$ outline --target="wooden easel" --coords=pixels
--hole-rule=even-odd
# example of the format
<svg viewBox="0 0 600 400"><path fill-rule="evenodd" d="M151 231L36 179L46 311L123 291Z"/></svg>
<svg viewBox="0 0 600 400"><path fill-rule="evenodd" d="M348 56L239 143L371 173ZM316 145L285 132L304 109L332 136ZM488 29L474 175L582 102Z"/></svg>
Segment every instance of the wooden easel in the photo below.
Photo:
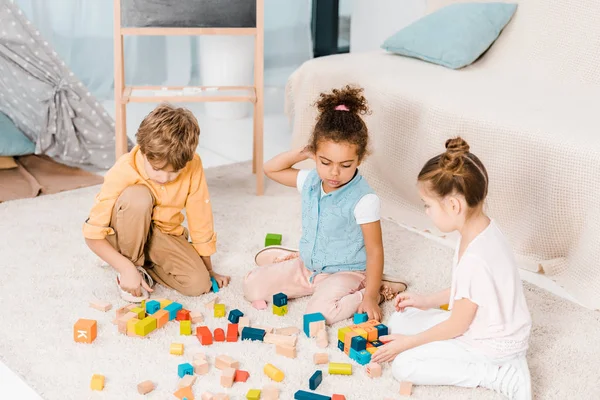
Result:
<svg viewBox="0 0 600 400"><path fill-rule="evenodd" d="M256 26L248 28L174 27L121 27L121 0L114 0L114 69L116 136L116 158L127 153L126 115L126 105L130 102L160 102L164 101L177 102L253 102L253 156L252 169L256 176L256 189L257 195L262 195L264 191L263 156L264 98L264 0L256 0ZM153 86L126 86L124 80L124 52L123 39L125 35L146 35L150 36L175 35L187 36L200 35L251 35L255 37L254 76L254 86L173 87ZM151 91L154 95L137 94L136 91ZM159 90L164 93L156 94Z"/></svg>

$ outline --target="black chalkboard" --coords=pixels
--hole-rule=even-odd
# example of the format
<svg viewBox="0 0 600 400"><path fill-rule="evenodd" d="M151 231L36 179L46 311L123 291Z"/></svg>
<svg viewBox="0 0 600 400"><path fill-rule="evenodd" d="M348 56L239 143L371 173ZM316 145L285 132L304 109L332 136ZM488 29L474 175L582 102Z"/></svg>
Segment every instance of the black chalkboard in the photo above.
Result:
<svg viewBox="0 0 600 400"><path fill-rule="evenodd" d="M126 27L222 27L256 27L256 0L121 0L121 26Z"/></svg>

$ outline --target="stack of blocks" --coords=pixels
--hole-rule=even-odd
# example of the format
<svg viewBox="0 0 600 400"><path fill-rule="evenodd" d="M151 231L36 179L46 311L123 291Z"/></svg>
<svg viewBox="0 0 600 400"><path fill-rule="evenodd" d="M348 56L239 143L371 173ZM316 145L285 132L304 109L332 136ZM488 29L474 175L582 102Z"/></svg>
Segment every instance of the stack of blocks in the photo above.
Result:
<svg viewBox="0 0 600 400"><path fill-rule="evenodd" d="M380 337L388 334L388 327L375 320L366 321L367 317L366 314L355 314L354 321L355 324L338 329L338 348L343 351L359 364L364 365L368 364L371 360L371 356L379 346L384 344L378 340Z"/></svg>
<svg viewBox="0 0 600 400"><path fill-rule="evenodd" d="M283 293L279 293L274 295L273 296L273 314L280 316L282 316L286 315L288 310L287 305L288 300L287 296Z"/></svg>

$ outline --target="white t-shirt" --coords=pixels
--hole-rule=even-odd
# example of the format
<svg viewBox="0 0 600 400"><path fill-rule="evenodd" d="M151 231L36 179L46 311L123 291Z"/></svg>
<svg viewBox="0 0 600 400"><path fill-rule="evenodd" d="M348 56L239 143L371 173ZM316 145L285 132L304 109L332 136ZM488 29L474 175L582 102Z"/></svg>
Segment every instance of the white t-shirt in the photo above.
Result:
<svg viewBox="0 0 600 400"><path fill-rule="evenodd" d="M452 308L455 300L468 299L479 306L473 321L467 331L457 339L467 343L492 357L504 357L527 351L531 325L531 318L524 295L522 283L518 270L518 266L512 250L507 240L494 221L492 220L487 228L470 243L459 262L457 263L460 241L454 255L450 301L449 307Z"/></svg>
<svg viewBox="0 0 600 400"><path fill-rule="evenodd" d="M374 194L366 194L357 203L354 210L354 214L357 224L361 225L381 220L380 219L380 200L378 196ZM298 171L297 180L297 189L301 194L305 182L309 174L313 170L303 170ZM321 185L321 197L328 195L324 191Z"/></svg>

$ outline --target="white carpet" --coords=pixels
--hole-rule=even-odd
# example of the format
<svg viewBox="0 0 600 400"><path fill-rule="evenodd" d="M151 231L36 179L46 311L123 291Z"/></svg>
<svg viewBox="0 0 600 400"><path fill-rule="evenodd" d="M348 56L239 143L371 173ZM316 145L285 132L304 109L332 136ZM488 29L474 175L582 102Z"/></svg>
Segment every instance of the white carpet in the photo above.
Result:
<svg viewBox="0 0 600 400"><path fill-rule="evenodd" d="M115 308L123 304L117 296L113 273L102 265L83 243L81 228L98 187L0 204L0 296L2 303L0 310L0 357L46 399L141 399L136 390L137 383L148 379L157 383L157 390L145 397L149 399L170 399L178 381L177 364L190 361L194 352L205 351L213 362L215 354L228 354L241 361L241 368L251 372L248 383L236 383L230 390L219 387L219 371L212 367L209 374L198 379L193 390L198 396L205 390L230 393L232 399L244 399L248 388L260 388L269 381L262 371L263 364L270 362L284 371L287 377L279 386L282 391L281 399L292 399L294 391L308 388L308 380L316 368L312 363L312 355L319 350L314 342L302 336L298 343L299 359L291 360L275 354L274 346L261 343L224 343L202 348L194 336L180 337L177 324L171 323L145 340L121 336L111 322L115 312L103 313L87 307L92 299L110 301ZM300 232L298 192L270 183L264 197L254 197L254 181L247 163L207 170L219 240L218 252L213 261L217 270L233 275L232 285L218 294L229 310L237 307L249 316L252 323L277 327L292 325L300 326L306 299L290 301L288 316L282 318L265 311L254 310L241 296L241 278L252 266L252 256L261 246L267 231L284 234L284 244L296 246ZM527 299L533 315L534 326L529 356L534 392L539 399L592 399L599 395L600 339L599 315L526 283ZM408 231L391 222L384 222L387 272L399 273L411 282L411 290L431 292L449 285L451 250ZM376 382L367 378L363 368L355 365L353 376L330 376L326 373L317 392L325 394L342 393L349 399L382 399L387 396L398 399L398 384L392 378L388 367ZM500 397L482 389L472 390L441 387L416 387L412 397L420 399L491 399ZM225 319L214 319L205 312L203 305L213 294L197 298L184 298L160 287L155 296L180 301L186 308L202 310L211 329L227 326ZM98 337L92 345L74 344L71 327L79 317L98 320ZM348 358L335 347L336 327L330 329L330 360L348 363ZM92 393L89 388L90 377L96 373L106 375L106 387L102 393ZM170 342L183 342L186 347L184 357L169 355ZM386 304L386 315L391 314L391 305Z"/></svg>

